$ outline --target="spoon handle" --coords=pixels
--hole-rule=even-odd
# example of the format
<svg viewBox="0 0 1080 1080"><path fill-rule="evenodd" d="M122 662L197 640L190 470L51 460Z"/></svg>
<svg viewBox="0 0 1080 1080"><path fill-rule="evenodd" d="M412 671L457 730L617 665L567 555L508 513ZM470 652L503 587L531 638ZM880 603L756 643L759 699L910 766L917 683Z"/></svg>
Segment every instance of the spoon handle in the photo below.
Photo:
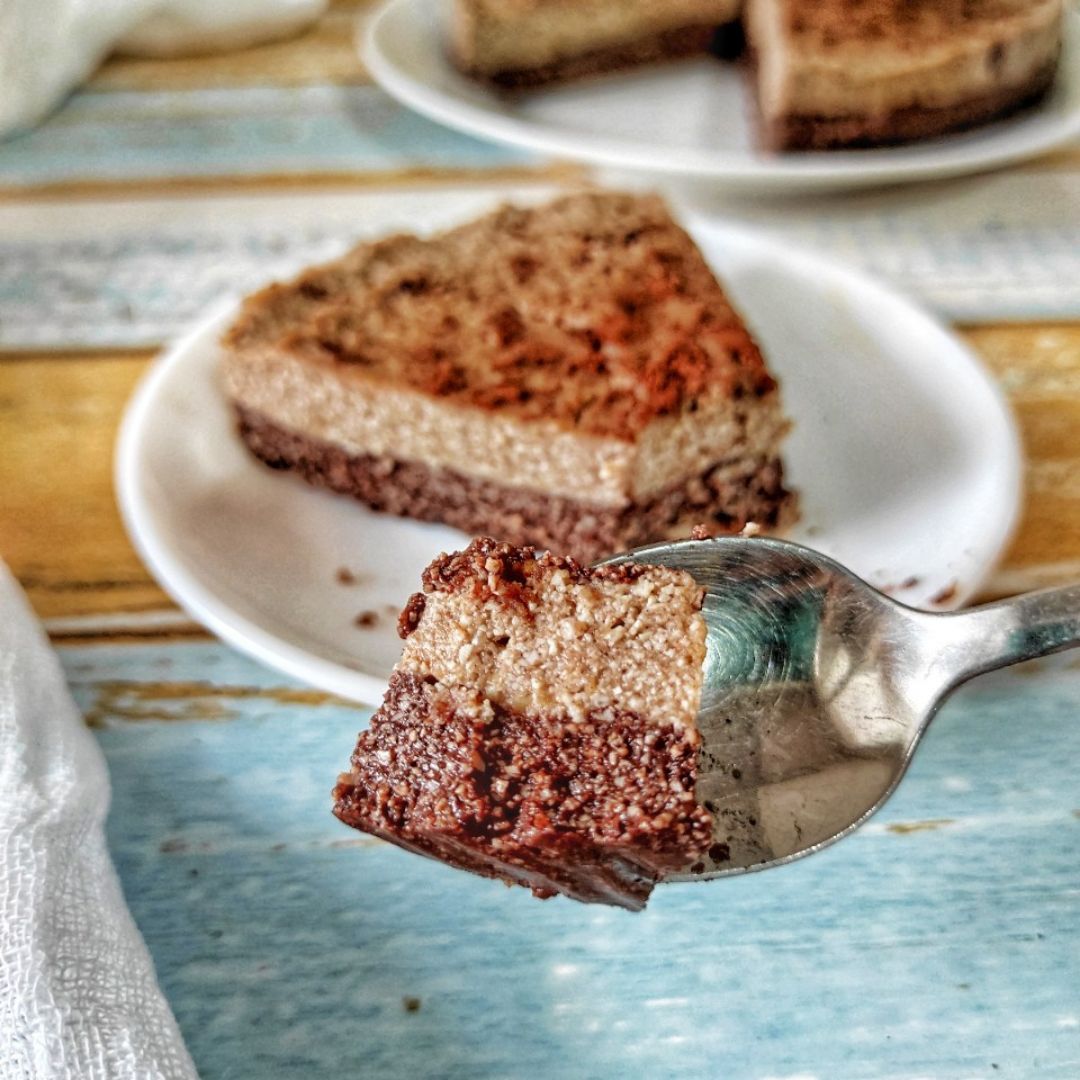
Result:
<svg viewBox="0 0 1080 1080"><path fill-rule="evenodd" d="M963 612L937 617L949 626L947 651L957 683L984 672L1080 645L1080 583L1064 587L1040 590Z"/></svg>

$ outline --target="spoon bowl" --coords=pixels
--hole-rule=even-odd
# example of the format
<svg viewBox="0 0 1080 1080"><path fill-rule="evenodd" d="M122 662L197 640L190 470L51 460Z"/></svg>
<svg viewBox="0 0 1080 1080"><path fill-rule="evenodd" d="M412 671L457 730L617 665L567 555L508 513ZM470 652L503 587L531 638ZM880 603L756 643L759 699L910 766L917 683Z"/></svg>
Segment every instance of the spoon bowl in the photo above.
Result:
<svg viewBox="0 0 1080 1080"><path fill-rule="evenodd" d="M1039 592L960 613L928 613L894 601L830 559L806 547L775 539L719 538L658 543L610 558L605 564L636 562L686 570L703 586L708 647L697 724L702 737L696 793L715 818L714 840L708 859L667 880L697 880L771 867L816 851L851 832L884 803L904 775L918 742L941 702L956 685L981 672L1080 644L1080 585Z"/></svg>

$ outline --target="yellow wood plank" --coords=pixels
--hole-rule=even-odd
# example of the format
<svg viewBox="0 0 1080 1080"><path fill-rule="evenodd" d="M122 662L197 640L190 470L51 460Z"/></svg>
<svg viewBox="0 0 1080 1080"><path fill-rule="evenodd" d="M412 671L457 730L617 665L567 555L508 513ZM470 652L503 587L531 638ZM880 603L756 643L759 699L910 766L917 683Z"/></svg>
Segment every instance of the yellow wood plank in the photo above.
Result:
<svg viewBox="0 0 1080 1080"><path fill-rule="evenodd" d="M343 84L362 83L371 81L358 56L356 38L359 21L377 6L374 0L337 0L320 20L305 32L291 39L226 53L164 60L117 55L110 57L88 83L92 90L133 91L184 90L266 85L291 86L332 83Z"/></svg>
<svg viewBox="0 0 1080 1080"><path fill-rule="evenodd" d="M115 507L111 474L113 445L120 414L135 383L150 361L150 353L0 357L0 539L0 553L26 587L35 608L44 618L71 618L145 612L170 605L131 549ZM986 596L1080 578L1080 323L1057 326L1005 326L970 328L962 331L998 376L1018 414L1028 457L1028 498L1018 535ZM191 634L190 627L147 628L149 636ZM113 621L101 625L102 636L130 636ZM81 637L94 636L94 631L76 623L66 631Z"/></svg>
<svg viewBox="0 0 1080 1080"><path fill-rule="evenodd" d="M1008 326L968 328L966 337L981 354L1002 384L1018 419L1025 448L1027 497L1020 527L1000 569L988 586L988 595L1006 595L1023 589L1080 579L1080 327L1069 325L1034 327Z"/></svg>
<svg viewBox="0 0 1080 1080"><path fill-rule="evenodd" d="M146 610L170 603L150 578L125 536L113 498L111 471L113 444L122 408L148 361L148 354L6 359L0 369L0 553L26 588L38 613L43 617Z"/></svg>
<svg viewBox="0 0 1080 1080"><path fill-rule="evenodd" d="M88 199L130 200L134 199L216 195L238 196L263 193L288 194L313 191L390 190L443 186L463 186L549 184L583 184L589 181L586 168L574 163L554 161L535 165L507 165L479 168L461 168L420 166L389 171L358 170L354 171L337 170L314 173L286 173L227 177L219 176L124 180L83 180L36 184L32 187L6 186L0 181L0 203L50 203Z"/></svg>

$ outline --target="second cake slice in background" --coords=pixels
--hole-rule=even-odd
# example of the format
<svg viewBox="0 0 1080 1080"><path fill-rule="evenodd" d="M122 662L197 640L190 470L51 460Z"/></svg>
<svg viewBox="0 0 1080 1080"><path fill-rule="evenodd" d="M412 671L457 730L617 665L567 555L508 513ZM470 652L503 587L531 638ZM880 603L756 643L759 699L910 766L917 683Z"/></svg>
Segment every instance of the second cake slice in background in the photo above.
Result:
<svg viewBox="0 0 1080 1080"><path fill-rule="evenodd" d="M504 87L535 86L708 51L719 27L736 22L743 0L617 0L546 0L523 3L518 0L455 0L452 6L450 51L457 66L468 74Z"/></svg>

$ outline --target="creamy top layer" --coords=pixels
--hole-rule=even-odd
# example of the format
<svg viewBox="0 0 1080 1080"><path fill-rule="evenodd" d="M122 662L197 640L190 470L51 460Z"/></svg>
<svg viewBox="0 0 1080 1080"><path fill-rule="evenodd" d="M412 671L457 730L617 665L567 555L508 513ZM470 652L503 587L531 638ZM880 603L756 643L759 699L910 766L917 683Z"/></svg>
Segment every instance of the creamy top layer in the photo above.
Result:
<svg viewBox="0 0 1080 1080"><path fill-rule="evenodd" d="M774 458L786 427L776 391L760 398L735 400L715 394L702 398L696 411L655 419L636 443L576 433L552 421L528 422L487 410L461 406L408 389L380 386L342 371L306 364L286 353L244 353L227 355L222 371L227 397L291 431L338 446L350 455L376 455L448 469L467 476L550 495L578 499L589 504L617 507L644 499L699 475L718 462Z"/></svg>
<svg viewBox="0 0 1080 1080"><path fill-rule="evenodd" d="M736 19L743 0L621 0L617 4L607 0L456 0L452 28L455 51L462 64L485 73L508 69L538 67L592 52L629 43L682 27L720 25Z"/></svg>
<svg viewBox="0 0 1080 1080"><path fill-rule="evenodd" d="M911 107L931 108L952 105L1010 87L1020 87L1056 62L1061 40L1063 0L835 0L817 5L793 0L747 0L746 28L758 61L759 102L766 117L786 112L820 115L870 114Z"/></svg>
<svg viewBox="0 0 1080 1080"><path fill-rule="evenodd" d="M397 670L479 690L489 701L515 712L583 719L588 713L611 707L637 714L649 722L693 728L701 694L706 628L700 611L702 590L688 574L666 568L633 566L587 569L575 562L484 539L473 542L465 552L436 560L424 574L424 592L415 596L402 616L401 629L407 640Z"/></svg>
<svg viewBox="0 0 1080 1080"><path fill-rule="evenodd" d="M403 235L360 247L338 261L308 271L289 284L273 286L249 299L223 341L228 352L248 357L287 356L319 370L521 420L544 421L578 434L632 442L651 420L693 411L703 397L753 398L768 394L774 387L760 353L688 235L674 223L659 198L585 192L531 210L508 207L428 241Z"/></svg>

